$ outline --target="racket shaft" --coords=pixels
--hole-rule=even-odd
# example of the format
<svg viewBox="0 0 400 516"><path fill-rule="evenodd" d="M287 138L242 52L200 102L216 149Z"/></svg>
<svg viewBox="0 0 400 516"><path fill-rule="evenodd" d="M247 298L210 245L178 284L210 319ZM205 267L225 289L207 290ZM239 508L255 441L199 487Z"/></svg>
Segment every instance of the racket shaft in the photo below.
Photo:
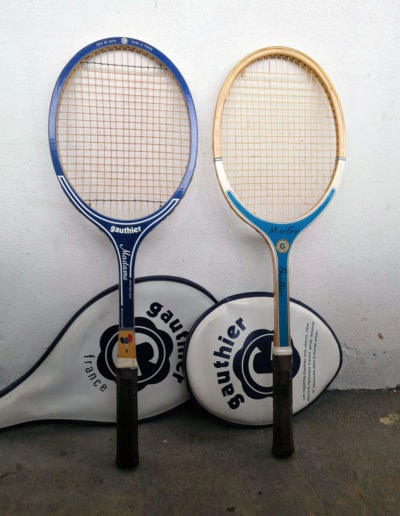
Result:
<svg viewBox="0 0 400 516"><path fill-rule="evenodd" d="M281 458L289 457L294 451L292 416L292 353L288 354L273 356L273 442L272 451L275 456Z"/></svg>
<svg viewBox="0 0 400 516"><path fill-rule="evenodd" d="M138 415L137 392L137 384L138 372L137 368L117 368L116 376L117 386L117 442L116 463L118 467L122 469L133 468L139 463L138 440Z"/></svg>

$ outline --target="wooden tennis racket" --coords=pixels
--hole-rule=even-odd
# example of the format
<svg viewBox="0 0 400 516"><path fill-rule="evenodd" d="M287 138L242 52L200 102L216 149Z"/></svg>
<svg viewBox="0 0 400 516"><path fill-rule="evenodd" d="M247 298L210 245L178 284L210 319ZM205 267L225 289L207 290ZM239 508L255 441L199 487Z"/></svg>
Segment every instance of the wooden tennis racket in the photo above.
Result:
<svg viewBox="0 0 400 516"><path fill-rule="evenodd" d="M213 131L214 158L218 179L225 197L236 213L263 235L272 251L274 271L275 318L273 360L273 454L278 457L289 457L294 451L292 420L292 351L290 333L288 258L294 242L302 230L316 218L332 199L341 178L345 157L345 131L342 109L336 92L330 80L318 64L306 55L294 49L283 47L270 47L253 52L240 61L232 70L222 86L216 106Z"/></svg>

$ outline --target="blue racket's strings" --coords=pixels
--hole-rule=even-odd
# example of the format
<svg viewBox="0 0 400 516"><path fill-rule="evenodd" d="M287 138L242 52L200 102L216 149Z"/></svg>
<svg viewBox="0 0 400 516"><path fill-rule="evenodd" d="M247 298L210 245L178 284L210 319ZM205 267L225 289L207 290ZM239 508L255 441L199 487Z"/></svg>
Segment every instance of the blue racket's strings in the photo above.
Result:
<svg viewBox="0 0 400 516"><path fill-rule="evenodd" d="M122 220L138 219L154 212L170 198L178 187L187 168L190 152L190 124L186 101L172 73L160 62L151 55L125 47L109 47L101 51L92 53L75 66L67 80L59 101L57 123L57 140L59 156L67 179L84 202L103 215Z"/></svg>
<svg viewBox="0 0 400 516"><path fill-rule="evenodd" d="M336 123L330 100L319 78L306 66L285 56L270 56L250 62L234 79L224 105L221 126L221 152L225 172L232 188L243 204L253 213L262 219L277 222L292 221L305 215L315 207L328 189L336 169L337 148Z"/></svg>

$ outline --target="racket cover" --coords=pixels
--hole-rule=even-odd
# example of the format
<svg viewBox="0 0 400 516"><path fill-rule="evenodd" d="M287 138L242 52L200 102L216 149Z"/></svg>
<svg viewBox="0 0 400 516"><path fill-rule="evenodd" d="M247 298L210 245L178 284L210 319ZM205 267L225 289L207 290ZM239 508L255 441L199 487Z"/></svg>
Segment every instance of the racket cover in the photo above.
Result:
<svg viewBox="0 0 400 516"><path fill-rule="evenodd" d="M115 392L115 367L118 337L118 320L116 307L118 303L118 287L114 286L101 293L87 303L69 321L42 357L26 374L0 392L0 428L41 420L71 420L104 423L116 423ZM144 420L160 416L183 404L189 397L183 369L183 358L187 335L196 319L216 301L211 294L197 284L181 278L166 276L154 276L136 279L137 298L136 319L139 372L138 385L139 420Z"/></svg>
<svg viewBox="0 0 400 516"><path fill-rule="evenodd" d="M185 368L190 390L194 398L202 408L218 418L230 423L242 426L257 427L270 425L273 421L273 369L272 351L274 332L274 314L273 297L272 293L259 292L242 294L226 298L209 309L195 324L189 337L185 355ZM330 327L315 311L301 302L291 299L290 306L292 321L293 368L293 413L300 412L312 402L328 387L340 370L342 359L340 343Z"/></svg>

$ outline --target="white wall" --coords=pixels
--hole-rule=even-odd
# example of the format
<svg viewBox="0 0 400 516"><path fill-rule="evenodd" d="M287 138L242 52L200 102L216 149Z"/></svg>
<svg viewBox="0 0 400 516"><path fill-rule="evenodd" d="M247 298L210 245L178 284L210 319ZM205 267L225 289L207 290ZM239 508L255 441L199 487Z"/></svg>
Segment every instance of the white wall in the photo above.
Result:
<svg viewBox="0 0 400 516"><path fill-rule="evenodd" d="M284 45L302 50L319 62L330 76L342 100L348 132L346 175L336 198L322 216L301 235L292 254L291 295L316 309L332 326L344 349L344 364L334 388L381 388L400 384L399 299L400 275L396 267L399 254L400 186L399 93L400 3L396 0L282 0L276 3L269 0L106 0L20 0L3 4L0 14L1 84L0 151L0 389L18 377L38 359L77 309L97 293L117 282L117 268L113 249L104 235L72 208L56 181L50 158L47 139L47 114L53 86L62 67L80 48L100 38L125 35L147 41L168 55L185 76L194 97L199 120L200 140L197 169L189 191L177 211L144 240L137 261L137 275L159 274L180 275L205 286L219 298L246 291L272 288L271 261L267 247L259 235L231 212L218 189L212 159L211 132L215 102L223 79L235 63L246 54L263 46Z"/></svg>

